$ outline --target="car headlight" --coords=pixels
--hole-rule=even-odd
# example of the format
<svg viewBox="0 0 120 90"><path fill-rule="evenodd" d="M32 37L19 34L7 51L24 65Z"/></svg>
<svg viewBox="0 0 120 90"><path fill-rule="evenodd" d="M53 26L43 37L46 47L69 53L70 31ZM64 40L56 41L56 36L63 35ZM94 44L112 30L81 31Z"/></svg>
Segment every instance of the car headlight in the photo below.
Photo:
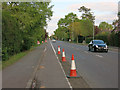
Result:
<svg viewBox="0 0 120 90"><path fill-rule="evenodd" d="M96 48L98 48L98 45L96 45Z"/></svg>
<svg viewBox="0 0 120 90"><path fill-rule="evenodd" d="M107 48L108 48L107 44L106 47Z"/></svg>

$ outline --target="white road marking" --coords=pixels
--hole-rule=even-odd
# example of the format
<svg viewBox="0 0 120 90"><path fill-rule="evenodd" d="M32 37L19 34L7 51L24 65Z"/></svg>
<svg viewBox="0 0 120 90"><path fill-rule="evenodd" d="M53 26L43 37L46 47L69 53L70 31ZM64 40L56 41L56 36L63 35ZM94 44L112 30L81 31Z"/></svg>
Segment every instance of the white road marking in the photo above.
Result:
<svg viewBox="0 0 120 90"><path fill-rule="evenodd" d="M85 51L83 52L87 53L89 52Z"/></svg>
<svg viewBox="0 0 120 90"><path fill-rule="evenodd" d="M56 56L56 52L50 40L49 41L50 43L54 52L56 57L57 57L58 61L58 63L59 63L64 74L69 86L71 89L72 90L72 87L67 77L66 76L65 72L61 64L57 55Z"/></svg>
<svg viewBox="0 0 120 90"><path fill-rule="evenodd" d="M103 56L99 55L95 55L101 58L103 58Z"/></svg>
<svg viewBox="0 0 120 90"><path fill-rule="evenodd" d="M45 53L46 50L46 45L44 51Z"/></svg>

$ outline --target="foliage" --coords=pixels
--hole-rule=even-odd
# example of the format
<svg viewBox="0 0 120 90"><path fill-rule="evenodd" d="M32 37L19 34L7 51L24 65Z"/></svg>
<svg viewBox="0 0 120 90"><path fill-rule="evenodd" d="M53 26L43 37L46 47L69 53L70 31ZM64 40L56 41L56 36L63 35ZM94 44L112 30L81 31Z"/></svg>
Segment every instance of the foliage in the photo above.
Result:
<svg viewBox="0 0 120 90"><path fill-rule="evenodd" d="M101 31L98 26L96 26L94 27L95 33L94 34L96 35L100 33Z"/></svg>
<svg viewBox="0 0 120 90"><path fill-rule="evenodd" d="M80 20L77 18L77 15L71 12L72 13L68 13L68 15L65 15L65 18L61 18L58 22L58 27L62 26L67 27L70 23L75 22Z"/></svg>
<svg viewBox="0 0 120 90"><path fill-rule="evenodd" d="M68 39L68 35L67 32L68 32L66 28L67 27L58 27L60 28L56 29L55 33L54 31L56 37L58 38L56 39L63 40L67 40Z"/></svg>
<svg viewBox="0 0 120 90"><path fill-rule="evenodd" d="M50 2L5 2L3 3L2 4L2 37L2 46L3 60L6 60L11 56L22 51L24 51L30 49L31 46L36 44L37 40L41 41L40 42L46 38L47 37L47 33L45 29L47 25L47 21L50 20L51 15L52 17L52 12L51 10L53 6L49 6Z"/></svg>
<svg viewBox="0 0 120 90"><path fill-rule="evenodd" d="M70 37L70 32L68 27L72 22L79 21L79 19L78 19L76 14L72 13L67 13L69 14L65 15L65 18L61 18L58 22L57 25L58 23L58 27L55 32L54 32L57 39L62 40L68 40Z"/></svg>
<svg viewBox="0 0 120 90"><path fill-rule="evenodd" d="M120 47L120 38L119 40L120 35L120 31L117 33L114 32L110 33L107 32L101 33L95 36L95 39L99 39L105 41L103 42L107 43L107 45L113 46ZM88 43L94 38L90 37L87 37L86 39L86 43Z"/></svg>
<svg viewBox="0 0 120 90"><path fill-rule="evenodd" d="M113 28L113 26L112 25L107 23L108 22L102 22L99 24L99 28L102 30L112 30Z"/></svg>
<svg viewBox="0 0 120 90"><path fill-rule="evenodd" d="M120 15L120 12L118 12L118 15Z"/></svg>
<svg viewBox="0 0 120 90"><path fill-rule="evenodd" d="M76 36L80 35L86 37L87 36L91 36L93 31L93 24L89 19L83 20L85 19L82 19L78 22L74 22L69 25L69 30L74 33L75 37Z"/></svg>
<svg viewBox="0 0 120 90"><path fill-rule="evenodd" d="M93 40L93 37L86 37L85 41L86 43L90 43L91 40Z"/></svg>
<svg viewBox="0 0 120 90"><path fill-rule="evenodd" d="M85 8L87 7L83 6L78 9L80 13L81 11L82 13L82 17L81 15L82 19L88 19L93 22L94 22L95 18L96 17L92 15L94 14L92 13L90 8Z"/></svg>

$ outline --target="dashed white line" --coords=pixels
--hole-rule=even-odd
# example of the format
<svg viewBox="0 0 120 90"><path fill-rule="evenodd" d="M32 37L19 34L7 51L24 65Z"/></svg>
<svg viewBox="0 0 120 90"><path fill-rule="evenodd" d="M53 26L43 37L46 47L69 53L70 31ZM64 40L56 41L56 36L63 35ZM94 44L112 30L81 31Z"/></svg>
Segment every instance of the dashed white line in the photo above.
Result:
<svg viewBox="0 0 120 90"><path fill-rule="evenodd" d="M98 57L103 58L103 56L99 55L95 55Z"/></svg>
<svg viewBox="0 0 120 90"><path fill-rule="evenodd" d="M44 51L45 53L46 50L46 45Z"/></svg>
<svg viewBox="0 0 120 90"><path fill-rule="evenodd" d="M64 74L69 86L71 89L72 90L72 87L67 77L66 76L65 72L61 64L57 55L56 56L56 52L50 40L49 41L50 43L54 52L56 57L57 57L58 61L58 63L59 63Z"/></svg>

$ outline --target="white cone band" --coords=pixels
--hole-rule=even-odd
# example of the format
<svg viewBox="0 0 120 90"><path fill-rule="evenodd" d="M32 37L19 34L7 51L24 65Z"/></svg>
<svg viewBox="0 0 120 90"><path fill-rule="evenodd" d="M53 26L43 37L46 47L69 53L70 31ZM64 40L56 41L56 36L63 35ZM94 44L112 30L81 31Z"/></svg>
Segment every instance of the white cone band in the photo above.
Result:
<svg viewBox="0 0 120 90"><path fill-rule="evenodd" d="M65 57L65 53L64 51L62 57Z"/></svg>
<svg viewBox="0 0 120 90"><path fill-rule="evenodd" d="M60 48L58 46L58 51L60 51Z"/></svg>
<svg viewBox="0 0 120 90"><path fill-rule="evenodd" d="M72 60L71 70L76 70L75 62L76 61Z"/></svg>

